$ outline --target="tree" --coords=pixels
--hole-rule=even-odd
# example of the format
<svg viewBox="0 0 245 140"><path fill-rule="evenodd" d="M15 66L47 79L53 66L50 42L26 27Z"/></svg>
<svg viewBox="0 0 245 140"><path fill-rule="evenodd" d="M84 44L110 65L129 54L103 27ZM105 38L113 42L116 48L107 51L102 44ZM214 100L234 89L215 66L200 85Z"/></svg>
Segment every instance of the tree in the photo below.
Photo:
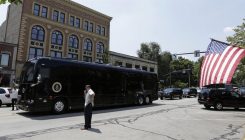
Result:
<svg viewBox="0 0 245 140"><path fill-rule="evenodd" d="M13 3L17 4L22 3L22 0L0 0L0 4L5 4L6 2Z"/></svg>
<svg viewBox="0 0 245 140"><path fill-rule="evenodd" d="M243 19L243 23L235 28L234 30L235 34L232 36L227 37L227 41L231 43L232 44L234 44L239 47L245 48L245 19ZM245 58L243 58L238 66L236 71L233 77L232 82L233 83L240 85L245 85Z"/></svg>
<svg viewBox="0 0 245 140"><path fill-rule="evenodd" d="M138 56L141 58L142 58L153 61L157 61L159 58L160 52L161 54L161 49L159 44L155 42L152 42L148 43L142 43L141 45L141 49L137 51Z"/></svg>
<svg viewBox="0 0 245 140"><path fill-rule="evenodd" d="M231 36L227 37L227 41L240 47L245 48L245 19L243 19L243 21L242 25L237 26L235 29L233 29L235 33L233 36Z"/></svg>

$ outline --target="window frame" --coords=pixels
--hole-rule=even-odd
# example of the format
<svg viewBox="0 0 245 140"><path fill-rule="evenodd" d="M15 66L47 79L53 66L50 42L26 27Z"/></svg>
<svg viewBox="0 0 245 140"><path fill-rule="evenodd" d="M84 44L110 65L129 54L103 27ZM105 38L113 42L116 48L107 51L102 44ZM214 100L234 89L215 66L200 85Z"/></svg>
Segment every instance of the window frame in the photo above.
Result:
<svg viewBox="0 0 245 140"><path fill-rule="evenodd" d="M4 52L2 52L1 55L0 62L0 66L8 67L10 63L10 53ZM2 63L3 59L3 55L6 55L7 57L7 63Z"/></svg>
<svg viewBox="0 0 245 140"><path fill-rule="evenodd" d="M48 7L44 6L42 6L41 15L41 17L46 18L48 17ZM45 9L46 9L46 12L42 10ZM45 13L45 17L44 15Z"/></svg>
<svg viewBox="0 0 245 140"><path fill-rule="evenodd" d="M91 39L87 38L84 40L84 43L83 50L92 52L93 48L93 43ZM91 48L91 49L88 48L92 47ZM91 44L91 45L90 46L90 44Z"/></svg>
<svg viewBox="0 0 245 140"><path fill-rule="evenodd" d="M51 44L57 45L61 45L62 47L63 43L63 36L62 32L58 31L59 30L54 30L51 35ZM55 39L55 40L53 43L53 39ZM58 42L61 40L61 43ZM55 34L55 38L54 36Z"/></svg>
<svg viewBox="0 0 245 140"><path fill-rule="evenodd" d="M35 16L40 16L41 5L40 4L34 3L34 7L33 7L33 15L35 15ZM38 6L38 9L36 9L36 6ZM37 13L36 13L37 12ZM37 14L37 15L36 15Z"/></svg>
<svg viewBox="0 0 245 140"><path fill-rule="evenodd" d="M57 10L53 10L52 16L52 20L55 21L59 21L59 13L61 13ZM57 13L57 15L56 16L53 14Z"/></svg>
<svg viewBox="0 0 245 140"><path fill-rule="evenodd" d="M70 35L69 38L69 47L73 48L78 49L79 45L79 40L77 36L75 35ZM75 41L76 41L76 42L75 43Z"/></svg>
<svg viewBox="0 0 245 140"><path fill-rule="evenodd" d="M100 53L103 54L104 53L104 44L102 42L99 42L96 44L96 53ZM101 48L103 48L101 49ZM101 51L102 50L102 51Z"/></svg>
<svg viewBox="0 0 245 140"><path fill-rule="evenodd" d="M37 57L42 57L43 55L43 51L44 51L42 48L30 47L29 46L28 59L31 59ZM31 58L30 57L30 53L31 51L29 50L34 49L34 51L35 51L33 55L35 56ZM38 55L38 52L36 51L41 50L42 54L42 55Z"/></svg>
<svg viewBox="0 0 245 140"><path fill-rule="evenodd" d="M34 25L31 29L31 40L39 41L44 42L45 38L45 31L43 27L39 25ZM34 32L36 29L36 35ZM42 32L43 34L44 35L41 34ZM42 37L41 39L39 38Z"/></svg>

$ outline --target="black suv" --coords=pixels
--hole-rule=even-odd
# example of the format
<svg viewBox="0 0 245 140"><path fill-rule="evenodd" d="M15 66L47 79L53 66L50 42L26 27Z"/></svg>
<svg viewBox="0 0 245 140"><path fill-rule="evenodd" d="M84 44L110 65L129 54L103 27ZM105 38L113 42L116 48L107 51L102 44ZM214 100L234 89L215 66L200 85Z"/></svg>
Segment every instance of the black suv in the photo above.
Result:
<svg viewBox="0 0 245 140"><path fill-rule="evenodd" d="M179 88L167 88L163 90L161 91L163 92L159 92L159 95L160 99L163 99L163 97L173 99L175 97L179 97L177 98L182 99L183 93L181 89Z"/></svg>
<svg viewBox="0 0 245 140"><path fill-rule="evenodd" d="M208 109L212 106L217 110L222 110L224 106L225 107L234 107L235 109L244 108L245 106L245 95L243 95L238 92L237 91L224 88L206 88L202 89L201 93L198 97L198 101L201 105L202 104Z"/></svg>
<svg viewBox="0 0 245 140"><path fill-rule="evenodd" d="M192 96L197 97L197 89L195 88L184 88L183 91L183 97L191 97Z"/></svg>

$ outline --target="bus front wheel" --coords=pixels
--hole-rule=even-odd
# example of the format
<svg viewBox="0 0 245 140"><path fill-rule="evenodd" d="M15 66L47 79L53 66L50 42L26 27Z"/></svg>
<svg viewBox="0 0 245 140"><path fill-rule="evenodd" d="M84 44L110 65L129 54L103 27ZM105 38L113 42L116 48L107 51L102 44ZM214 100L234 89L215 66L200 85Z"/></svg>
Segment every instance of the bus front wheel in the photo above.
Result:
<svg viewBox="0 0 245 140"><path fill-rule="evenodd" d="M146 96L145 99L145 104L148 104L146 105L151 104L151 98L148 96Z"/></svg>
<svg viewBox="0 0 245 140"><path fill-rule="evenodd" d="M56 114L60 114L65 112L66 110L66 102L65 101L61 99L58 99L54 101L53 108L53 112Z"/></svg>

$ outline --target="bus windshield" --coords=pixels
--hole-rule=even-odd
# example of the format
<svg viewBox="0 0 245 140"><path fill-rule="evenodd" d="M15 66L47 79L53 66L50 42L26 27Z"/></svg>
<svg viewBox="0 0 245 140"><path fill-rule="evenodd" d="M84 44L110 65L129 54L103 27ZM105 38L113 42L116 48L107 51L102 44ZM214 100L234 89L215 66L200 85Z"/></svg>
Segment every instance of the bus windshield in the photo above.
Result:
<svg viewBox="0 0 245 140"><path fill-rule="evenodd" d="M25 64L22 70L21 79L22 83L28 83L33 82L34 78L34 63L28 62L26 63Z"/></svg>

